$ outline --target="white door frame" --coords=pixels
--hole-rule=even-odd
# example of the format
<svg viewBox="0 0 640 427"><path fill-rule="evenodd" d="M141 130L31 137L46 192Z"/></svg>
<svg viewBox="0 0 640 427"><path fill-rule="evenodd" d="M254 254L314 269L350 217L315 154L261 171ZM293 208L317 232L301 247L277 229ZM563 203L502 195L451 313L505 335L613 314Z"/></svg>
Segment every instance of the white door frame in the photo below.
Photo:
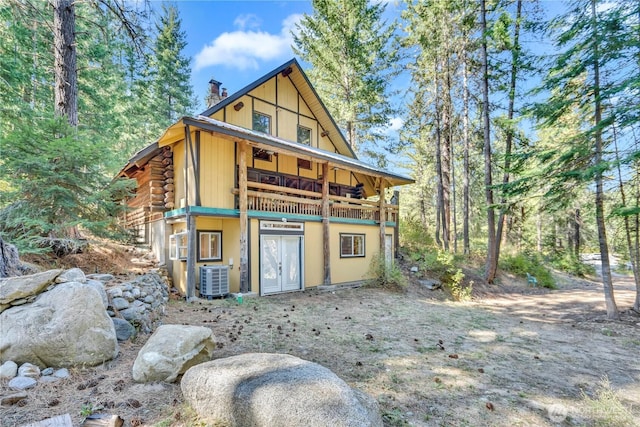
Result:
<svg viewBox="0 0 640 427"><path fill-rule="evenodd" d="M259 283L260 295L266 295L300 290L304 289L304 223L283 223L272 221L261 221L260 225L259 268Z"/></svg>

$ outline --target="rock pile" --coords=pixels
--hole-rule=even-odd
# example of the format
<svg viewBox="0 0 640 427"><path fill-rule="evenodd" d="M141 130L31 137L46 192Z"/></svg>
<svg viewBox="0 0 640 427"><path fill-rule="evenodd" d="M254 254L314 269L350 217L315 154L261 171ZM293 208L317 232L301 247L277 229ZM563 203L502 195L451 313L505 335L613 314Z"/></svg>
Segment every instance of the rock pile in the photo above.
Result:
<svg viewBox="0 0 640 427"><path fill-rule="evenodd" d="M119 317L138 328L140 332L150 333L154 330L160 317L164 312L164 307L169 299L169 288L166 281L156 269L129 282L105 288L109 301L108 314L114 319L117 328L128 329L121 321L115 321ZM102 275L89 275L88 278L113 279Z"/></svg>
<svg viewBox="0 0 640 427"><path fill-rule="evenodd" d="M164 311L164 305L168 302L169 290L165 280L157 271L140 276L129 282L110 286L106 284L114 279L111 275L86 275L79 269L52 270L27 276L12 277L0 280L0 362L32 363L42 368L50 366L69 367L81 364L92 366L114 358L118 353L118 341L127 340L139 330L148 333L154 329Z"/></svg>

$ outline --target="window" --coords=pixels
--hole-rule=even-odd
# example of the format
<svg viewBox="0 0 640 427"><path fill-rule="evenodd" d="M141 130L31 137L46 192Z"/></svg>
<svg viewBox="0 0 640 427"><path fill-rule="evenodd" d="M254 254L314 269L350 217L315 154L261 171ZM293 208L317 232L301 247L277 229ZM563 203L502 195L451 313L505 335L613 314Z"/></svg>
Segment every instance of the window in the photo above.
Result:
<svg viewBox="0 0 640 427"><path fill-rule="evenodd" d="M271 133L270 129L271 117L267 115L253 111L253 130L267 134Z"/></svg>
<svg viewBox="0 0 640 427"><path fill-rule="evenodd" d="M169 258L172 260L187 260L187 232L183 231L169 236Z"/></svg>
<svg viewBox="0 0 640 427"><path fill-rule="evenodd" d="M218 261L222 260L222 231L198 231L198 261Z"/></svg>
<svg viewBox="0 0 640 427"><path fill-rule="evenodd" d="M364 257L365 255L364 249L365 239L365 234L346 234L340 233L340 257Z"/></svg>
<svg viewBox="0 0 640 427"><path fill-rule="evenodd" d="M253 157L254 159L258 159L266 161L272 161L272 153L266 150L254 147L253 150Z"/></svg>
<svg viewBox="0 0 640 427"><path fill-rule="evenodd" d="M311 145L311 129L298 125L297 130L297 142L303 144L307 145Z"/></svg>
<svg viewBox="0 0 640 427"><path fill-rule="evenodd" d="M298 158L297 161L298 168L310 170L312 170L311 160L302 159Z"/></svg>

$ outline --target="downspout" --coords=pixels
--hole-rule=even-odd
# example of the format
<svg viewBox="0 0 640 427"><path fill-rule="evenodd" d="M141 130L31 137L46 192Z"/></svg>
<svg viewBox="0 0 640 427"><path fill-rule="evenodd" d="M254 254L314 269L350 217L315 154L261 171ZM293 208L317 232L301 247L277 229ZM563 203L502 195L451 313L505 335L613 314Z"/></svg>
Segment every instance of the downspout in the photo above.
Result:
<svg viewBox="0 0 640 427"><path fill-rule="evenodd" d="M189 180L190 178L188 169L189 161L189 149L191 149L191 139L190 126L185 124L185 171L184 175L185 179L185 208L187 228L187 254L186 277L186 297L187 301L193 300L196 296L195 294L196 286L195 268L196 248L196 240L195 219L191 214L190 210L189 191Z"/></svg>

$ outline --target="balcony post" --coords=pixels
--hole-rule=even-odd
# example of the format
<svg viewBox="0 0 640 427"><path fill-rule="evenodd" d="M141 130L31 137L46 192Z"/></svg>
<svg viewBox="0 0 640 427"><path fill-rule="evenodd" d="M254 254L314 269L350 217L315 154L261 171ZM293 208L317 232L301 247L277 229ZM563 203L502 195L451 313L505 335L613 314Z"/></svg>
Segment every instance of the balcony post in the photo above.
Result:
<svg viewBox="0 0 640 427"><path fill-rule="evenodd" d="M322 219L323 245L324 273L323 285L331 285L331 273L330 250L330 225L329 186L329 163L322 163L322 203L321 207Z"/></svg>
<svg viewBox="0 0 640 427"><path fill-rule="evenodd" d="M393 199L396 201L394 203L397 207L397 211L395 215L394 242L393 240L394 245L393 258L397 258L398 254L399 242L399 234L400 212L400 194L398 190L395 190Z"/></svg>
<svg viewBox="0 0 640 427"><path fill-rule="evenodd" d="M386 229L386 218L385 195L385 182L382 178L380 179L379 192L380 195L379 204L380 234L380 256L386 259L386 244L385 239Z"/></svg>
<svg viewBox="0 0 640 427"><path fill-rule="evenodd" d="M247 163L246 159L247 145L245 141L238 141L238 176L239 198L240 243L240 293L247 293L249 290L248 275L248 229L247 196Z"/></svg>

